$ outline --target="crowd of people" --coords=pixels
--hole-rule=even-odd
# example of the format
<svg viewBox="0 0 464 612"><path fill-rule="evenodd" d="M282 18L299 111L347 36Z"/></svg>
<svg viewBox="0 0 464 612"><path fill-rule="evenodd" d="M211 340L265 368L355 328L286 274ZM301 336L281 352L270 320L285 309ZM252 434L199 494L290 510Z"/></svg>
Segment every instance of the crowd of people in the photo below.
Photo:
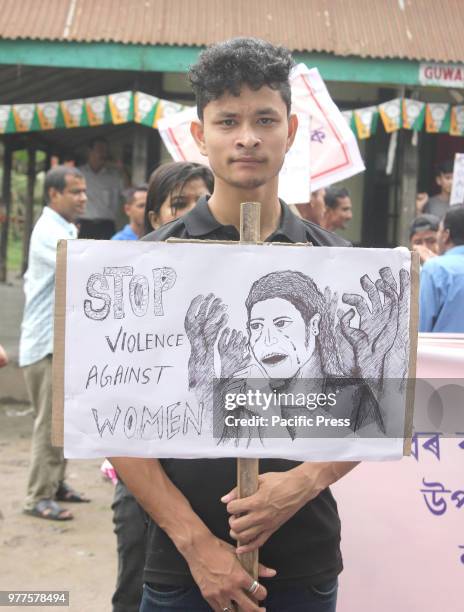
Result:
<svg viewBox="0 0 464 612"><path fill-rule="evenodd" d="M264 239L299 243L302 233L314 246L343 246L347 243L335 233L346 228L352 217L352 202L347 188L334 186L312 192L309 202L288 207L277 199L277 174L297 128L291 116L288 76L293 60L286 50L250 38L215 45L203 52L190 74L201 122L194 124L193 135L200 149L208 155L214 174L205 166L188 162L163 164L151 174L148 183L125 189L121 174L108 164L108 143L100 138L90 143L87 163L83 167L57 166L48 171L45 182L46 205L32 232L25 284L26 300L20 340L20 361L35 414L25 513L42 519L72 520L72 512L61 505L66 502L87 503L89 499L66 484L63 451L51 445L53 320L56 243L61 239L164 240L171 236L207 239L238 239L240 200L262 200L261 234ZM262 461L263 478L253 501L262 513L247 512L243 521L237 500L222 497L235 486L235 460L162 461L120 458L112 460L118 475L113 507L119 566L113 612L158 611L167 609L231 611L236 603L245 612L258 612L260 600L279 610L335 611L338 574L342 568L339 545L340 527L336 506L328 487L356 464L300 464L275 460ZM417 217L410 227L410 244L421 256L420 331L464 332L464 208L448 206L453 174L449 165L442 165L436 178L440 193L432 198L420 193L417 200ZM241 568L231 542L238 539L251 551L256 534L260 535L261 559L271 567L260 566L258 583ZM122 205L129 222L117 232L116 222ZM190 482L203 482L207 472L209 487L199 487L196 495Z"/></svg>

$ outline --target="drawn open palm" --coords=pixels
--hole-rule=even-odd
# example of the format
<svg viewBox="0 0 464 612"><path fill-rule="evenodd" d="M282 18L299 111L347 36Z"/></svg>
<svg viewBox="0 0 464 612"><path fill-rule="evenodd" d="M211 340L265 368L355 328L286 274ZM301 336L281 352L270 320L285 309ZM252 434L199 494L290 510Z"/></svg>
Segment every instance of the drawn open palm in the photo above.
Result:
<svg viewBox="0 0 464 612"><path fill-rule="evenodd" d="M189 361L189 387L193 388L201 384L210 384L214 376L214 347L220 331L228 321L228 316L226 312L226 308L221 299L210 294L206 296L198 295L193 299L187 311L184 323L185 330L191 346L191 351Z"/></svg>

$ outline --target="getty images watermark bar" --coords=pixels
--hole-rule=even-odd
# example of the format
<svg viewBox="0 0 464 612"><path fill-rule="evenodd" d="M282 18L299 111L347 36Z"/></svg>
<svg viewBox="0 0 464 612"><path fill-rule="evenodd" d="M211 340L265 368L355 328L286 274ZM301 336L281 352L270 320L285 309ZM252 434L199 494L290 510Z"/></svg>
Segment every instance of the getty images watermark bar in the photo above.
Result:
<svg viewBox="0 0 464 612"><path fill-rule="evenodd" d="M462 379L384 379L380 387L376 381L348 377L327 379L300 379L296 381L253 379L216 379L213 386L214 400L213 430L215 439L304 437L311 438L344 438L356 436L362 438L402 438L405 431L405 414L408 398L407 389L414 392L414 407L413 432L439 433L447 437L463 437L464 427L464 388Z"/></svg>
<svg viewBox="0 0 464 612"><path fill-rule="evenodd" d="M44 606L69 607L69 591L59 591L43 590L39 591L27 590L0 591L0 606L15 607L24 607L28 606L33 607Z"/></svg>

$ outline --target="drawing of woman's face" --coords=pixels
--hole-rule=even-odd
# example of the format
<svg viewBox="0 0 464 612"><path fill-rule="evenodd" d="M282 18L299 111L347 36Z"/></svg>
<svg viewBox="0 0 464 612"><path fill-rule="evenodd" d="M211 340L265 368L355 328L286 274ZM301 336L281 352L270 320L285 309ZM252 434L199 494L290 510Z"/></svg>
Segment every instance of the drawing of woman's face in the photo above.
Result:
<svg viewBox="0 0 464 612"><path fill-rule="evenodd" d="M249 330L249 344L255 358L270 378L281 378L286 379L294 377L302 366L309 360L315 348L315 337L319 332L319 324L320 316L317 312L309 322L309 332L308 337L306 341L306 325L299 310L288 301L281 298L272 298L257 303L252 307L248 324Z"/></svg>

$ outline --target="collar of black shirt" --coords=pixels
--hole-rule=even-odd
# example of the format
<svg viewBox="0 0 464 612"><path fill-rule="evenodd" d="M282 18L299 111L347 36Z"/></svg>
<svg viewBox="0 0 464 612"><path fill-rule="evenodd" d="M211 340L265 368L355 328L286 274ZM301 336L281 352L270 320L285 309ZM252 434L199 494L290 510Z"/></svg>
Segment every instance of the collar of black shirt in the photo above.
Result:
<svg viewBox="0 0 464 612"><path fill-rule="evenodd" d="M223 226L212 214L208 205L208 200L209 196L203 196L198 201L197 205L185 215L184 220L185 227L189 235L193 238L200 238L219 230L225 231L224 232L230 240L239 240L239 233L234 226ZM271 242L278 241L296 243L308 243L307 230L299 218L291 212L287 205L280 199L282 213L279 227L265 240Z"/></svg>

